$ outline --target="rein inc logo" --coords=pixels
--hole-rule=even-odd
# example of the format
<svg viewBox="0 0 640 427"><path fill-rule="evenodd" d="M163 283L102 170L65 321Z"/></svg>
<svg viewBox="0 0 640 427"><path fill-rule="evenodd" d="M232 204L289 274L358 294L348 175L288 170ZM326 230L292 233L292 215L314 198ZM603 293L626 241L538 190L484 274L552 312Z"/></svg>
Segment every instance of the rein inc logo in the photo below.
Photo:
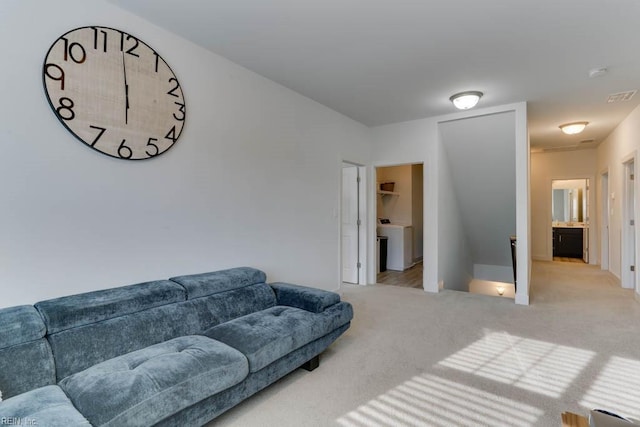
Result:
<svg viewBox="0 0 640 427"><path fill-rule="evenodd" d="M33 418L23 417L2 417L0 420L0 425L19 426L37 426L38 424L37 419Z"/></svg>

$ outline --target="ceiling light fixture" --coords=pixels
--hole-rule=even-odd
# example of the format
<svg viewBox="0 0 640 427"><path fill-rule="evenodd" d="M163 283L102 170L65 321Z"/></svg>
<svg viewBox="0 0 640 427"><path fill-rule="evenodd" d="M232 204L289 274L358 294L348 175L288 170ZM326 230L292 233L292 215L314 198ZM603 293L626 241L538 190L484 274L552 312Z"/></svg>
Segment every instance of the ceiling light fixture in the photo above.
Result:
<svg viewBox="0 0 640 427"><path fill-rule="evenodd" d="M590 122L583 121L581 122L575 122L564 124L559 126L562 132L568 135L572 135L577 134L582 132L588 124Z"/></svg>
<svg viewBox="0 0 640 427"><path fill-rule="evenodd" d="M450 98L455 107L461 110L466 110L475 107L483 95L483 93L479 91L467 91L452 95Z"/></svg>

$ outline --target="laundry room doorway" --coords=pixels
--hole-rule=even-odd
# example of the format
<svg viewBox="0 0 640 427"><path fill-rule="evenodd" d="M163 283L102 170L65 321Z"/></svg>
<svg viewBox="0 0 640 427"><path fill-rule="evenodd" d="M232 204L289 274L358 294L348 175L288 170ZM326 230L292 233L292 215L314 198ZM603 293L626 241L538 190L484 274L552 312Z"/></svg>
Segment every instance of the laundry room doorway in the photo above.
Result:
<svg viewBox="0 0 640 427"><path fill-rule="evenodd" d="M423 288L423 237L424 199L424 167L422 163L375 167L376 195L376 282L382 284L418 288Z"/></svg>

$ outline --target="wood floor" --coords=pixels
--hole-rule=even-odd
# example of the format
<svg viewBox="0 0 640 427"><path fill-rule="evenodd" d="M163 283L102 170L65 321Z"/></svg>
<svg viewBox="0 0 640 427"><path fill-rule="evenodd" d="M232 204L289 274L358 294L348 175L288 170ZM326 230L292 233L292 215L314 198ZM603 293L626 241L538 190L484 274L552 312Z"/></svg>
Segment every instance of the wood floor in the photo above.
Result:
<svg viewBox="0 0 640 427"><path fill-rule="evenodd" d="M584 264L584 263L583 259L579 258L559 257L554 256L552 261L568 262Z"/></svg>
<svg viewBox="0 0 640 427"><path fill-rule="evenodd" d="M405 287L414 288L423 288L423 264L421 261L412 267L404 271L398 271L388 270L377 275L377 283L381 284Z"/></svg>

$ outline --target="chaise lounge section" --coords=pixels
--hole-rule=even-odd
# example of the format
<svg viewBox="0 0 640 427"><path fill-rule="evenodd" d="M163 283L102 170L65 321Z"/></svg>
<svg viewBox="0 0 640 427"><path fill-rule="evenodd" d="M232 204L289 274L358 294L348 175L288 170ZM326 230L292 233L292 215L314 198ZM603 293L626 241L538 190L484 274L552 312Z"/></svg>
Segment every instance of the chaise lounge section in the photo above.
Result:
<svg viewBox="0 0 640 427"><path fill-rule="evenodd" d="M299 367L315 368L323 351L349 328L353 313L351 305L342 301L336 293L285 283L266 284L266 274L249 266L220 271L179 277L53 299L30 306L13 307L0 310L0 390L6 400L0 403L0 418L11 422L44 426L142 426L203 425L258 391Z"/></svg>

